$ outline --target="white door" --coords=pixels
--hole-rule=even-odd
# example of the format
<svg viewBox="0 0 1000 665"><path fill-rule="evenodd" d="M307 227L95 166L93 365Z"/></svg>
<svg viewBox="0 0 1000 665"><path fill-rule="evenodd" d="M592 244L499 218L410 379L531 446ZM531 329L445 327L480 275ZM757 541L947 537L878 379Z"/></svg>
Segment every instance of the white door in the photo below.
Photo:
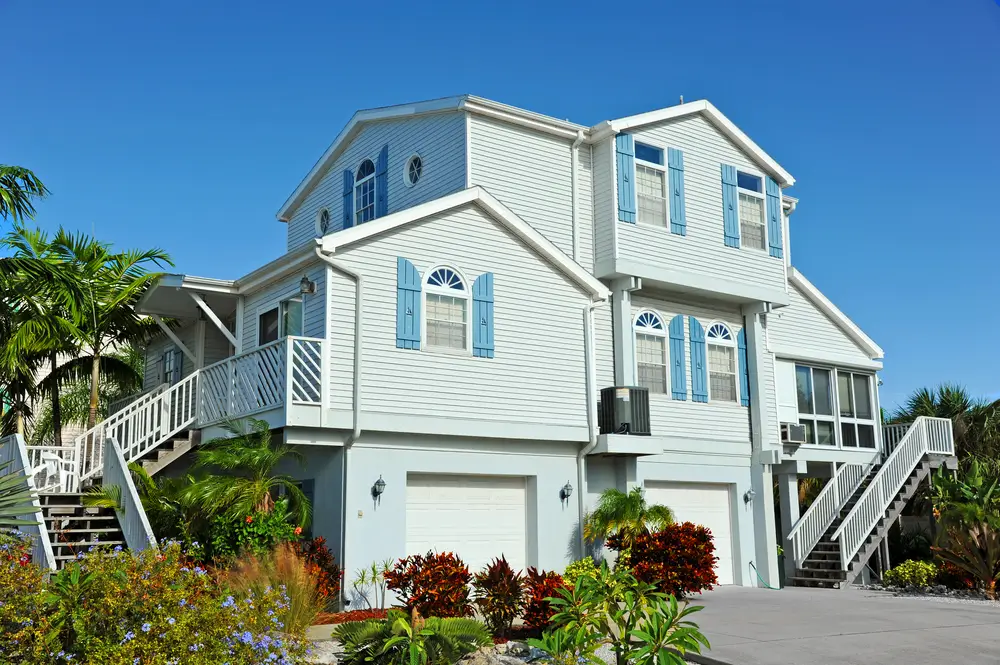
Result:
<svg viewBox="0 0 1000 665"><path fill-rule="evenodd" d="M677 522L691 522L707 527L712 533L717 561L715 571L720 585L734 584L734 565L731 511L732 499L729 485L648 481L645 485L645 497L648 503L662 504L672 509Z"/></svg>
<svg viewBox="0 0 1000 665"><path fill-rule="evenodd" d="M409 474L407 481L406 527L406 554L424 554L429 551L454 552L466 563L473 574L482 570L496 557L503 555L514 570L524 570L526 559L526 483L524 477Z"/></svg>

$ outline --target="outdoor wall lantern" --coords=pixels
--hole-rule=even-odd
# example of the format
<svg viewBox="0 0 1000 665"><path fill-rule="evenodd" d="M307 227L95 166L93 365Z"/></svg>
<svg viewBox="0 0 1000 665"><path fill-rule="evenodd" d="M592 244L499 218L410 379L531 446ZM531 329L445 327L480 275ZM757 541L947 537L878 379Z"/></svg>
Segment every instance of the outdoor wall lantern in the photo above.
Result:
<svg viewBox="0 0 1000 665"><path fill-rule="evenodd" d="M748 504L752 501L755 496L755 491L751 488L746 491L743 496L744 502Z"/></svg>
<svg viewBox="0 0 1000 665"><path fill-rule="evenodd" d="M300 282L300 293L304 295L307 294L314 294L316 291L316 283L310 280L308 276L304 276Z"/></svg>
<svg viewBox="0 0 1000 665"><path fill-rule="evenodd" d="M571 484L568 482L560 489L560 498L564 501L568 500L572 494L573 488Z"/></svg>
<svg viewBox="0 0 1000 665"><path fill-rule="evenodd" d="M380 498L384 491L386 483L385 482L380 475L379 479L373 484L371 491L373 497L376 501L380 503Z"/></svg>

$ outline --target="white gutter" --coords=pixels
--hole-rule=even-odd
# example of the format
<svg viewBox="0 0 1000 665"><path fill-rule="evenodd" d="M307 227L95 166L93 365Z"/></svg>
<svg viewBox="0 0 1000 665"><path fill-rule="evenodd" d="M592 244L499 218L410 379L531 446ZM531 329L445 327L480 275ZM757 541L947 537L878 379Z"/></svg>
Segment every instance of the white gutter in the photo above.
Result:
<svg viewBox="0 0 1000 665"><path fill-rule="evenodd" d="M579 262L579 244L578 199L578 178L577 174L578 166L578 148L584 140L584 132L580 129L571 147L571 215L572 221L573 243L572 256L573 260Z"/></svg>
<svg viewBox="0 0 1000 665"><path fill-rule="evenodd" d="M578 507L580 522L579 543L580 549L579 558L584 558L586 550L586 545L583 533L583 528L586 509L587 480L586 475L586 457L596 448L598 432L596 417L597 405L595 332L594 334L593 311L603 301L594 301L584 307L585 364L587 399L587 420L589 439L588 443L579 450L577 457L578 487Z"/></svg>

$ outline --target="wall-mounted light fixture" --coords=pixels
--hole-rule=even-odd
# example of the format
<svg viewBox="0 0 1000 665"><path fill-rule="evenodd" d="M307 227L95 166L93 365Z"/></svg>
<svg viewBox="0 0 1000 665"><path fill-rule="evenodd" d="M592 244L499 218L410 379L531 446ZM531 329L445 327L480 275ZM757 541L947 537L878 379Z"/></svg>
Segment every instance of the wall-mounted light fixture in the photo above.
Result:
<svg viewBox="0 0 1000 665"><path fill-rule="evenodd" d="M571 496L573 491L572 485L568 482L561 488L560 493L560 498L564 501L568 500Z"/></svg>
<svg viewBox="0 0 1000 665"><path fill-rule="evenodd" d="M309 279L308 276L304 276L300 282L300 293L304 295L307 294L314 294L316 291L316 283Z"/></svg>
<svg viewBox="0 0 1000 665"><path fill-rule="evenodd" d="M386 484L381 475L380 475L379 479L374 483L371 489L371 493L373 498L376 502L380 503L380 498L383 493L385 489Z"/></svg>
<svg viewBox="0 0 1000 665"><path fill-rule="evenodd" d="M743 496L744 502L748 504L752 501L755 496L755 490L751 488L745 492Z"/></svg>

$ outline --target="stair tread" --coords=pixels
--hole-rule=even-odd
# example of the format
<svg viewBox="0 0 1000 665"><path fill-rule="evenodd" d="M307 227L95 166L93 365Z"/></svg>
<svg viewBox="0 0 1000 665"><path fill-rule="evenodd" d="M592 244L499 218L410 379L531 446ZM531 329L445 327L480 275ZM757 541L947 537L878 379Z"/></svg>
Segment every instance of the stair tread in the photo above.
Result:
<svg viewBox="0 0 1000 665"><path fill-rule="evenodd" d="M79 541L63 542L61 541L52 543L53 547L73 547L94 546L98 545L102 546L109 545L113 546L116 545L123 545L125 544L123 540L101 540L97 541Z"/></svg>
<svg viewBox="0 0 1000 665"><path fill-rule="evenodd" d="M121 531L121 529L116 527L111 527L107 528L79 529L61 529L56 532L61 534L84 533L116 533Z"/></svg>

